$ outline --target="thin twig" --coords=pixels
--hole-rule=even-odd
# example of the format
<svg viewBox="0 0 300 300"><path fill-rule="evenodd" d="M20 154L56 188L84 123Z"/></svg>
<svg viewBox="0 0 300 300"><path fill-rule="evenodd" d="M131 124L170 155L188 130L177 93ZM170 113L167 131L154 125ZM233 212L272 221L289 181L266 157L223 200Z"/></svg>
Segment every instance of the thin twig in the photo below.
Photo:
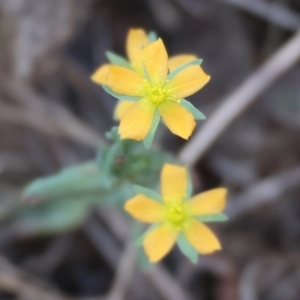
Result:
<svg viewBox="0 0 300 300"><path fill-rule="evenodd" d="M229 126L241 114L252 104L257 100L259 95L269 87L280 76L292 67L300 58L300 32L299 32L277 51L272 57L238 88L224 100L222 105L218 109L208 120L204 125L183 148L179 154L179 158L186 163L192 164L202 157L207 150Z"/></svg>
<svg viewBox="0 0 300 300"><path fill-rule="evenodd" d="M33 276L13 265L3 257L0 257L0 290L6 292L33 300L66 300L66 298L62 296L58 292L51 290L39 279L34 278Z"/></svg>
<svg viewBox="0 0 300 300"><path fill-rule="evenodd" d="M293 30L300 30L300 15L289 9L281 5L274 3L269 3L265 1L259 0L221 0L221 1L229 4L244 10L262 18L283 28Z"/></svg>
<svg viewBox="0 0 300 300"><path fill-rule="evenodd" d="M24 282L21 280L11 275L6 273L7 272L0 271L0 290L5 292L24 297L26 297L26 299L37 300L58 300L67 299L61 297L57 294L53 294L48 291L44 291L34 286L28 282Z"/></svg>
<svg viewBox="0 0 300 300"><path fill-rule="evenodd" d="M67 255L74 240L74 237L70 234L66 235L62 235L55 238L48 248L43 254L27 259L24 264L27 270L35 270L38 274L49 277L57 268Z"/></svg>
<svg viewBox="0 0 300 300"><path fill-rule="evenodd" d="M190 0L173 0L181 6L181 8L192 16L196 18L201 18L208 13L209 13L209 10L212 3L206 3L198 1Z"/></svg>
<svg viewBox="0 0 300 300"><path fill-rule="evenodd" d="M83 231L97 250L105 259L108 264L113 268L117 268L118 263L118 259L119 259L121 255L121 251L110 233L97 223L99 223L94 218L90 218L84 225L82 228Z"/></svg>
<svg viewBox="0 0 300 300"><path fill-rule="evenodd" d="M17 125L21 125L29 127L37 130L45 134L53 135L58 136L62 136L58 129L53 122L49 122L48 117L44 118L40 115L38 115L26 108L14 105L10 105L2 103L0 105L0 121Z"/></svg>
<svg viewBox="0 0 300 300"><path fill-rule="evenodd" d="M300 28L300 15L296 13L290 9L282 5L271 3L265 1L259 0L226 0L212 1L209 3L203 3L199 1L195 0L172 0L177 2L182 8L184 10L192 16L196 18L203 18L210 10L214 9L214 7L218 2L228 4L238 8L259 17L272 23L283 28L295 31Z"/></svg>
<svg viewBox="0 0 300 300"><path fill-rule="evenodd" d="M159 266L154 266L147 274L147 276L155 287L165 299L170 300L187 300L191 298L178 284L163 268ZM129 224L122 214L116 211L114 211L108 208L103 209L99 209L98 212L103 220L120 240L125 242L128 237L128 232L130 232ZM115 224L116 220L120 226L116 226Z"/></svg>
<svg viewBox="0 0 300 300"><path fill-rule="evenodd" d="M274 285L274 289L273 287L270 292L270 298L268 299L280 299L278 298L290 300L297 299L299 295L300 272L299 268L296 268L292 273L285 276L278 284Z"/></svg>
<svg viewBox="0 0 300 300"><path fill-rule="evenodd" d="M246 266L246 269L241 276L239 289L240 299L243 300L256 300L258 299L257 294L257 289L256 287L257 279L262 270L261 271L262 265L258 262L253 262L255 263L250 263L250 265Z"/></svg>
<svg viewBox="0 0 300 300"><path fill-rule="evenodd" d="M97 251L109 264L113 269L117 269L115 278L119 278L115 282L108 297L112 294L115 295L112 290L116 289L119 291L124 291L128 288L131 295L132 295L137 299L142 299L146 295L149 288L149 285L144 275L136 271L131 281L133 284L129 285L129 280L131 279L127 272L123 272L124 267L117 267L122 264L122 260L126 264L125 260L129 258L130 264L126 265L126 269L130 270L134 269L135 261L131 259L135 254L129 252L134 252L132 248L126 247L121 255L121 250L115 239L110 235L108 230L104 228L97 220L93 218L84 224L83 230L94 246ZM127 231L123 238L120 238L119 234L114 234L117 239L121 241L126 241L129 231ZM103 210L105 216L109 215L110 210ZM119 220L118 215L113 213L114 218L118 221ZM128 229L128 224L124 225L123 222L121 226L125 226L125 230ZM114 229L109 225L112 232L115 233ZM115 222L111 222L108 224L115 224ZM122 293L118 292L118 296ZM113 209L112 212L116 212ZM120 223L116 222L116 223L120 225Z"/></svg>
<svg viewBox="0 0 300 300"><path fill-rule="evenodd" d="M270 56L279 46L284 39L284 34L285 36L286 30L283 28L278 26L273 23L268 23L267 26L265 37L261 52L261 57L266 58ZM279 5L283 7L288 7L289 1L290 0L272 0L273 4ZM300 17L299 15L299 19L300 21Z"/></svg>
<svg viewBox="0 0 300 300"><path fill-rule="evenodd" d="M108 297L108 300L123 300L126 292L129 286L134 271L135 265L136 252L132 245L130 241L126 246L119 263L114 282L112 286L111 291Z"/></svg>
<svg viewBox="0 0 300 300"><path fill-rule="evenodd" d="M61 60L60 67L60 71L62 75L71 86L77 91L83 95L85 104L86 105L82 106L82 110L87 112L90 120L97 120L96 124L99 124L102 131L106 131L112 123L112 119L111 117L112 113L106 105L105 97L110 97L110 95L106 94L102 88L94 83L90 79L90 75L86 69L79 63L74 59L73 59L68 56L63 56ZM111 101L106 103L112 103Z"/></svg>
<svg viewBox="0 0 300 300"><path fill-rule="evenodd" d="M9 97L20 103L23 106L12 106L1 103L1 120L8 122L12 122L26 125L46 133L54 135L68 137L93 147L97 147L102 140L99 134L93 129L73 115L65 108L45 97L36 93L35 91L24 85L20 82L7 80L1 77L0 82L0 89ZM2 105L6 112L4 113L2 109Z"/></svg>
<svg viewBox="0 0 300 300"><path fill-rule="evenodd" d="M187 300L191 299L187 292L182 289L177 281L164 270L161 266L157 265L150 270L148 274L149 278L153 284L164 298L166 299L173 300Z"/></svg>
<svg viewBox="0 0 300 300"><path fill-rule="evenodd" d="M300 177L300 167L296 167L296 168L277 174L258 183L248 188L242 195L238 196L231 200L227 208L226 213L230 218L231 221L239 216L243 213L266 203L277 200L281 196L287 192L291 188L299 187Z"/></svg>

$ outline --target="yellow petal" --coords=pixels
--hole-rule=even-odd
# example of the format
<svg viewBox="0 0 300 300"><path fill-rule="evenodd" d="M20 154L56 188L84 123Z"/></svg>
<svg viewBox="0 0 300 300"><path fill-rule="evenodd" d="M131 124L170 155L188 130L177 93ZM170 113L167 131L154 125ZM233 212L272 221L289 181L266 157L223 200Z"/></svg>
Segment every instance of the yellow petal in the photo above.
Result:
<svg viewBox="0 0 300 300"><path fill-rule="evenodd" d="M145 251L149 258L150 262L156 262L163 258L171 249L173 246L176 240L177 234L177 230L173 227L167 224L164 224L152 230L149 234L147 234L144 240L143 244Z"/></svg>
<svg viewBox="0 0 300 300"><path fill-rule="evenodd" d="M107 78L109 71L109 67L113 65L110 64L106 64L101 66L92 74L91 79L91 80L98 84L106 84L107 80Z"/></svg>
<svg viewBox="0 0 300 300"><path fill-rule="evenodd" d="M116 106L114 114L115 115L115 119L120 120L121 120L129 109L129 107L130 109L135 102L131 101L119 101Z"/></svg>
<svg viewBox="0 0 300 300"><path fill-rule="evenodd" d="M142 49L149 43L147 35L145 31L141 29L131 29L128 34L126 42L126 49L128 58L132 65L133 69L142 74L143 68L142 53Z"/></svg>
<svg viewBox="0 0 300 300"><path fill-rule="evenodd" d="M170 81L166 87L170 89L170 91L174 94L175 98L180 99L184 98L193 94L199 90L210 80L210 76L207 75L200 66L196 65L192 65L187 67L180 72L172 79Z"/></svg>
<svg viewBox="0 0 300 300"><path fill-rule="evenodd" d="M151 82L158 83L164 83L166 79L168 70L168 56L164 45L161 39L159 39L156 41L151 43L143 49L143 59L144 65Z"/></svg>
<svg viewBox="0 0 300 300"><path fill-rule="evenodd" d="M143 99L138 101L129 109L121 120L119 128L119 133L122 140L127 138L139 141L143 140L147 135L151 127L154 114L155 110L155 106L148 101Z"/></svg>
<svg viewBox="0 0 300 300"><path fill-rule="evenodd" d="M129 69L117 66L110 66L107 78L107 82L106 84L115 92L119 94L134 96L139 96L139 91L143 83L143 77L137 73Z"/></svg>
<svg viewBox="0 0 300 300"><path fill-rule="evenodd" d="M176 165L166 164L163 167L161 174L161 190L164 201L168 200L169 198L176 197L183 197L185 194L187 189L188 177L187 169L184 167Z"/></svg>
<svg viewBox="0 0 300 300"><path fill-rule="evenodd" d="M160 113L166 125L172 133L181 137L184 139L188 139L191 135L196 125L194 117L187 109L176 103L171 101L166 101L158 107Z"/></svg>
<svg viewBox="0 0 300 300"><path fill-rule="evenodd" d="M177 68L187 63L197 59L197 56L196 56L192 54L184 54L180 55L172 56L168 61L168 65L170 72L171 72Z"/></svg>
<svg viewBox="0 0 300 300"><path fill-rule="evenodd" d="M200 215L211 214L220 213L224 209L226 202L226 198L227 190L224 188L217 188L197 195L193 197L190 201L186 203L186 206L190 212L191 215Z"/></svg>
<svg viewBox="0 0 300 300"><path fill-rule="evenodd" d="M187 239L194 248L201 254L208 254L220 249L221 249L221 246L217 238L211 230L205 225L195 220L191 220L183 230L185 234Z"/></svg>
<svg viewBox="0 0 300 300"><path fill-rule="evenodd" d="M148 223L156 223L161 222L163 221L164 211L164 206L153 200L141 194L139 194L134 197L126 202L124 207L126 211L132 215L135 218L140 221Z"/></svg>

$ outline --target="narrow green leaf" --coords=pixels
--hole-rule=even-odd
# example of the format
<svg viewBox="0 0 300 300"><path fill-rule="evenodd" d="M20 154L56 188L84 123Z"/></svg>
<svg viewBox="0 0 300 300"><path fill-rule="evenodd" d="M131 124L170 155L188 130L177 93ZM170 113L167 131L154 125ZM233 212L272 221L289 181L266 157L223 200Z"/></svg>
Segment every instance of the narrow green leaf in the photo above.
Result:
<svg viewBox="0 0 300 300"><path fill-rule="evenodd" d="M191 65L201 65L201 64L203 60L201 59L198 59L191 61L181 66L180 66L171 72L168 76L168 80L170 80L174 78L178 73L187 67Z"/></svg>
<svg viewBox="0 0 300 300"><path fill-rule="evenodd" d="M36 202L49 200L54 198L65 197L67 194L71 197L84 195L94 193L96 194L101 193L101 186L102 174L98 166L96 161L90 161L85 163L69 167L54 175L42 178L38 178L29 184L24 191L22 197L24 202Z"/></svg>
<svg viewBox="0 0 300 300"><path fill-rule="evenodd" d="M144 238L145 240L146 235L158 226L158 224L153 224L142 234L143 235L139 237L134 243L135 246L138 247L142 246L143 244Z"/></svg>
<svg viewBox="0 0 300 300"><path fill-rule="evenodd" d="M103 163L104 165L106 155L107 155L109 147L106 145L101 145L99 148L98 153L97 151L96 161L101 171L102 168Z"/></svg>
<svg viewBox="0 0 300 300"><path fill-rule="evenodd" d="M135 102L140 99L142 98L138 96L133 96L118 94L116 93L110 88L106 85L102 85L103 89L109 94L114 97L120 100L128 101L132 101Z"/></svg>
<svg viewBox="0 0 300 300"><path fill-rule="evenodd" d="M149 132L145 138L144 138L143 142L146 149L149 149L151 147L154 137L156 131L159 123L160 121L160 115L157 109L156 108L152 122L152 124Z"/></svg>
<svg viewBox="0 0 300 300"><path fill-rule="evenodd" d="M110 131L106 132L105 134L106 138L107 138L112 141L115 142L121 142L120 137L118 133L118 126L113 126Z"/></svg>
<svg viewBox="0 0 300 300"><path fill-rule="evenodd" d="M145 228L144 224L140 223L141 222L134 220L136 219L132 219L130 223L131 223L131 235L133 240L135 240L141 236L145 229Z"/></svg>
<svg viewBox="0 0 300 300"><path fill-rule="evenodd" d="M106 55L108 59L111 63L116 65L119 66L126 68L131 69L131 64L124 58L112 52L108 51L107 50Z"/></svg>
<svg viewBox="0 0 300 300"><path fill-rule="evenodd" d="M133 197L132 187L130 183L125 181L119 180L114 180L114 176L111 176L112 180L109 187L107 189L107 193L102 192L101 196L105 199L104 200L105 205L116 208L121 209L123 209L122 208L124 204L124 199L129 199Z"/></svg>
<svg viewBox="0 0 300 300"><path fill-rule="evenodd" d="M196 249L192 247L190 243L188 241L185 236L182 232L180 232L177 238L177 244L179 247L179 248L184 255L188 257L193 264L196 264L198 259L198 253Z"/></svg>
<svg viewBox="0 0 300 300"><path fill-rule="evenodd" d="M149 42L155 42L158 38L157 34L155 33L157 32L152 31L148 34L148 38Z"/></svg>
<svg viewBox="0 0 300 300"><path fill-rule="evenodd" d="M181 100L180 104L184 107L194 116L196 120L202 120L206 119L205 115L201 112L192 104L188 101L184 99L181 99Z"/></svg>
<svg viewBox="0 0 300 300"><path fill-rule="evenodd" d="M112 145L108 151L104 161L102 165L102 170L103 174L109 174L113 164L114 164L116 156L120 153L121 150L120 145L119 143L116 143Z"/></svg>
<svg viewBox="0 0 300 300"><path fill-rule="evenodd" d="M200 221L203 222L223 222L228 221L229 218L226 215L222 213L216 213L218 214L204 215L199 216L195 217Z"/></svg>
<svg viewBox="0 0 300 300"><path fill-rule="evenodd" d="M143 272L144 271L149 271L151 269L152 265L149 260L149 259L146 254L145 255L144 249L138 248L136 252L136 256L137 264Z"/></svg>
<svg viewBox="0 0 300 300"><path fill-rule="evenodd" d="M39 203L34 206L28 206L22 207L16 212L17 216L16 217L18 226L20 226L25 234L44 235L59 233L66 231L73 230L82 224L87 218L90 208L90 195L78 200L74 200L74 198L63 198Z"/></svg>
<svg viewBox="0 0 300 300"><path fill-rule="evenodd" d="M137 185L134 185L133 187L135 192L138 194L142 194L158 202L162 202L162 200L161 196L154 191L150 189Z"/></svg>
<svg viewBox="0 0 300 300"><path fill-rule="evenodd" d="M146 68L144 64L143 65L143 72L144 76L147 81L150 81L150 77L149 76Z"/></svg>

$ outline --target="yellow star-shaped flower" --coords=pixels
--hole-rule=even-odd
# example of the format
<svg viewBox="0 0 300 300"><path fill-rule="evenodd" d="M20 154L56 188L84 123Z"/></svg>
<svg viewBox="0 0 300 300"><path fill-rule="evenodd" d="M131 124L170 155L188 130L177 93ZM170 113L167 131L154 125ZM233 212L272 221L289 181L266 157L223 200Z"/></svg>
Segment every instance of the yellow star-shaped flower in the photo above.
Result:
<svg viewBox="0 0 300 300"><path fill-rule="evenodd" d="M209 254L222 248L218 240L211 230L198 219L203 220L214 219L213 216L225 215L219 213L224 209L226 201L226 189L222 188L215 189L196 195L188 201L187 197L188 181L188 176L187 169L183 167L175 165L165 164L162 171L161 178L161 186L162 202L159 202L152 198L141 193L126 202L125 206L125 210L138 220L147 223L157 223L157 226L146 235L143 240L144 249L151 262L156 262L163 258L172 248L181 233L183 233L189 244L201 254Z"/></svg>
<svg viewBox="0 0 300 300"><path fill-rule="evenodd" d="M150 44L147 36L143 30L138 29L130 31L127 40L127 52L130 62L129 67L124 67L108 64L101 67L92 75L92 80L109 88L118 99L131 101L122 101L115 112L121 121L119 131L122 139L128 138L140 141L146 138L148 134L153 135L157 126L161 116L168 128L175 134L187 139L191 134L195 126L195 119L196 115L190 112L192 110L197 111L191 104L182 98L191 95L200 89L209 81L210 77L204 73L195 56L189 54L176 56L169 59L161 38ZM199 111L200 115L199 119L204 118ZM186 68L182 68L185 64Z"/></svg>

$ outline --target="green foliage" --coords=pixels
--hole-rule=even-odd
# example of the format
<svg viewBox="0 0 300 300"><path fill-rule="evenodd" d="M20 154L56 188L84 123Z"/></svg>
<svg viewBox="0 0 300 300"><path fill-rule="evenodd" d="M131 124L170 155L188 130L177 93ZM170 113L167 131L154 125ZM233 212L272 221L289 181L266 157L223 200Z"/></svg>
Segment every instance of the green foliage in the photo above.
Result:
<svg viewBox="0 0 300 300"><path fill-rule="evenodd" d="M74 229L82 223L86 218L89 212L89 209L92 202L96 202L98 199L91 196L87 196L80 199L66 198L60 199L56 198L49 201L39 203L33 206L22 206L15 214L16 220L16 226L20 229L22 233L29 235L47 235Z"/></svg>
<svg viewBox="0 0 300 300"><path fill-rule="evenodd" d="M145 271L149 271L152 265L149 261L149 259L146 255L143 249L141 248L136 248L137 253L136 255L137 263L141 270Z"/></svg>
<svg viewBox="0 0 300 300"><path fill-rule="evenodd" d="M154 137L156 131L160 121L160 115L157 109L156 108L154 115L151 127L149 132L143 141L145 148L148 149L151 147Z"/></svg>
<svg viewBox="0 0 300 300"><path fill-rule="evenodd" d="M182 98L180 104L184 107L193 115L196 120L202 120L206 119L205 115L200 111L192 104L188 101Z"/></svg>
<svg viewBox="0 0 300 300"><path fill-rule="evenodd" d="M141 143L131 140L120 140L117 127L114 127L107 136L113 143L109 146L100 147L97 159L99 167L106 176L112 176L121 180L126 180L132 183L144 186L153 187L158 184L158 176L164 163L168 161L170 162L175 160L171 156L159 150L151 149L146 151ZM114 151L114 155L110 154ZM106 163L108 159L110 163Z"/></svg>
<svg viewBox="0 0 300 300"><path fill-rule="evenodd" d="M198 254L197 250L193 247L191 245L187 240L185 236L181 231L178 235L177 239L177 243L182 253L189 258L192 263L196 264L198 259Z"/></svg>
<svg viewBox="0 0 300 300"><path fill-rule="evenodd" d="M134 243L134 245L138 247L143 245L143 242L147 234L157 227L159 225L157 224L153 224L137 239Z"/></svg>
<svg viewBox="0 0 300 300"><path fill-rule="evenodd" d="M102 87L107 93L116 98L120 100L127 101L131 101L135 102L141 98L142 97L134 96L124 95L116 93L110 88L106 85L102 85Z"/></svg>
<svg viewBox="0 0 300 300"><path fill-rule="evenodd" d="M102 189L101 173L95 161L91 161L78 165L66 168L57 174L52 176L35 180L26 188L23 194L23 198L30 202L38 202L42 200L46 201L46 200L54 198L71 197L82 197L88 195L98 195Z"/></svg>
<svg viewBox="0 0 300 300"><path fill-rule="evenodd" d="M176 69L171 72L170 73L168 76L168 80L169 80L173 79L176 75L184 69L191 65L201 65L203 61L202 59L196 59L176 68Z"/></svg>
<svg viewBox="0 0 300 300"><path fill-rule="evenodd" d="M138 185L134 185L133 187L136 194L142 194L158 202L162 202L162 200L161 196L152 190Z"/></svg>
<svg viewBox="0 0 300 300"><path fill-rule="evenodd" d="M155 42L158 38L157 34L155 33L157 32L152 31L148 34L148 38L149 42Z"/></svg>
<svg viewBox="0 0 300 300"><path fill-rule="evenodd" d="M229 218L226 215L222 213L216 213L218 214L204 215L199 216L195 217L200 221L203 222L223 222L228 221Z"/></svg>
<svg viewBox="0 0 300 300"><path fill-rule="evenodd" d="M108 59L112 64L126 68L131 69L131 64L124 58L112 52L108 51L107 50L106 55Z"/></svg>
<svg viewBox="0 0 300 300"><path fill-rule="evenodd" d="M120 140L116 126L107 134L107 138L111 141L111 145L101 145L96 159L82 164L66 168L57 174L33 181L25 190L23 194L24 203L35 203L35 205L23 205L15 212L18 222L19 227L26 232L34 234L48 234L72 229L77 227L85 220L92 208L96 205L113 205L123 209L124 202L134 195L133 184L155 188L158 184L159 174L163 164L167 161L175 160L168 155L158 150L152 150L146 151L141 143L130 140Z"/></svg>

